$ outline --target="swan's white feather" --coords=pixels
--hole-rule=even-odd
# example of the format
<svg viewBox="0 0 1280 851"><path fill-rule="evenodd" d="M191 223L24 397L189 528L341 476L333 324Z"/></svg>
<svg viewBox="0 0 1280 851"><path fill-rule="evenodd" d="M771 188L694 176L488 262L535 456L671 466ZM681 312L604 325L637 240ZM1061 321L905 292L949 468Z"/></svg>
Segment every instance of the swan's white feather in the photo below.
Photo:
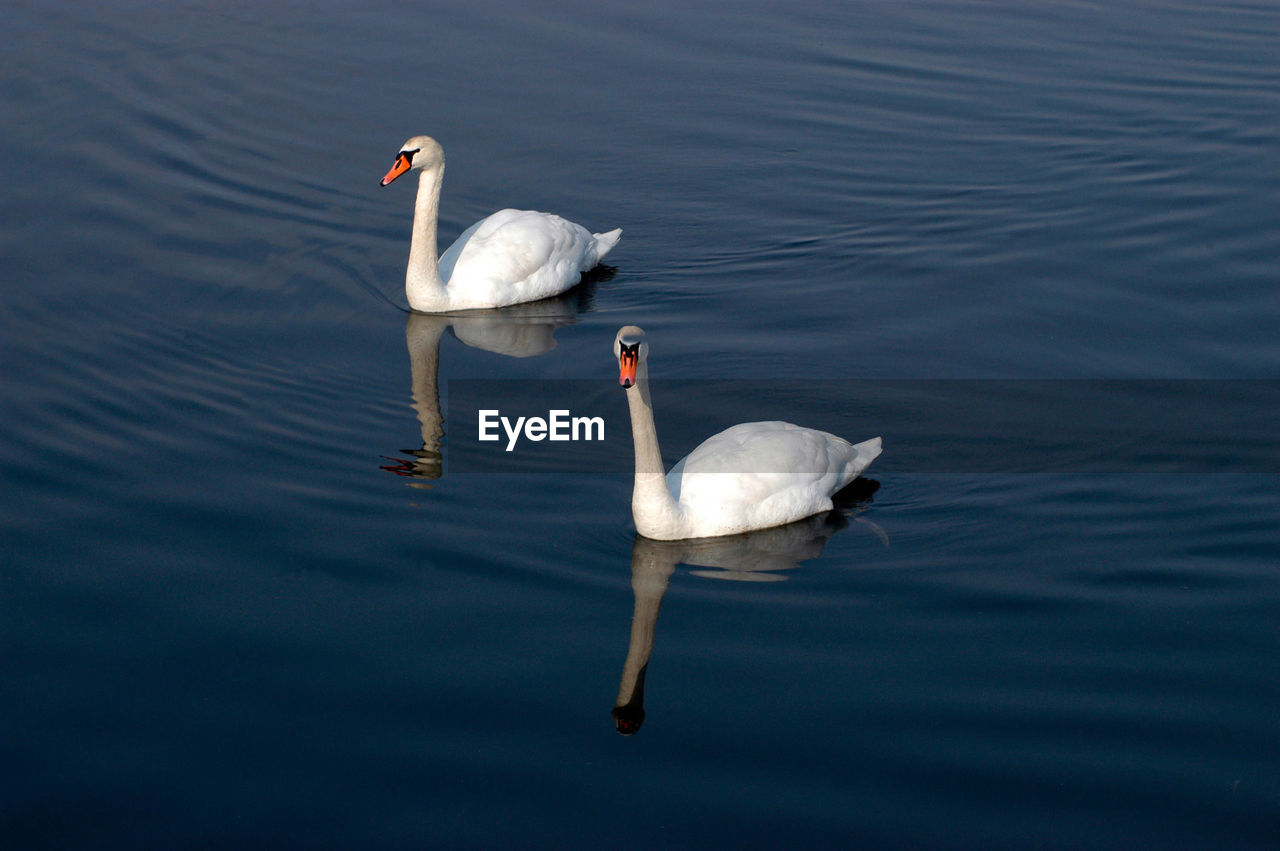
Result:
<svg viewBox="0 0 1280 851"><path fill-rule="evenodd" d="M551 213L503 209L472 225L440 256L439 275L448 288L451 309L504 306L547 298L561 293L578 282L582 273L594 267L616 242L621 231L596 236L583 227Z"/></svg>
<svg viewBox="0 0 1280 851"><path fill-rule="evenodd" d="M880 437L854 445L836 435L779 421L738 424L707 439L667 472L667 485L682 511L682 530L649 530L660 533L649 537L703 537L732 534L793 522L833 508L830 496L853 481L881 452Z"/></svg>

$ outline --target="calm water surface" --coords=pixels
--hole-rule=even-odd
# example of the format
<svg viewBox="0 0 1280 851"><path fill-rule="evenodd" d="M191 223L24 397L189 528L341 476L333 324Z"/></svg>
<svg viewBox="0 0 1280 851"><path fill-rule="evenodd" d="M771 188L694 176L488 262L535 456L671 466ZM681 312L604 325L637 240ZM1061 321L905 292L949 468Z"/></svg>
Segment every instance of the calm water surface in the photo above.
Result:
<svg viewBox="0 0 1280 851"><path fill-rule="evenodd" d="M1277 8L1255 3L850 3L802 12L784 2L553 4L168 4L8 3L0 85L4 163L0 369L0 647L0 825L11 847L503 847L852 844L861 847L1276 847L1280 839L1280 538L1270 433L1280 369L1280 74ZM664 545L636 538L629 514L627 419L609 351L615 329L634 322L650 333L659 428L671 461L730 422L779 417L861 438L883 434L886 453L836 514L748 538ZM442 239L503 205L552 210L595 229L625 228L609 269L560 302L480 317L411 317L402 306L413 188L376 186L404 138L426 131L447 148ZM465 468L472 431L451 420L448 386L528 386L606 422L609 439L585 470L523 454L510 470ZM1050 391L1101 386L1131 403L1132 428L1093 405L1026 404ZM872 404L858 388L904 387L910 405Z"/></svg>

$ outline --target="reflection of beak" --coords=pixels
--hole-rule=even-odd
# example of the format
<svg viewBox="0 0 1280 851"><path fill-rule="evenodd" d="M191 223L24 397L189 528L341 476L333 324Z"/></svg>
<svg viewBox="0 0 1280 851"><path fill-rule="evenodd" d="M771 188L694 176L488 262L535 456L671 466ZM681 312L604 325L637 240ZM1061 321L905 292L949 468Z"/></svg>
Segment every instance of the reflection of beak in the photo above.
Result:
<svg viewBox="0 0 1280 851"><path fill-rule="evenodd" d="M385 187L397 178L409 170L411 164L409 155L403 153L398 154L392 167L380 182L380 185Z"/></svg>
<svg viewBox="0 0 1280 851"><path fill-rule="evenodd" d="M628 388L636 383L636 373L638 356L636 352L632 351L624 351L620 357L620 371L619 382L622 387Z"/></svg>

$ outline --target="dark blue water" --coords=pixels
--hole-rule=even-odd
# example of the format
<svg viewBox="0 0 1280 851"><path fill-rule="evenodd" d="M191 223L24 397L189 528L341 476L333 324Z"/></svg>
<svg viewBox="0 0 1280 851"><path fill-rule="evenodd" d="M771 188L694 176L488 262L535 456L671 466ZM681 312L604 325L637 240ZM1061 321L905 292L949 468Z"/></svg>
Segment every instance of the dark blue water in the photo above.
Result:
<svg viewBox="0 0 1280 851"><path fill-rule="evenodd" d="M1280 502L1269 430L1280 369L1280 12L1267 3L853 3L821 8L756 0L744 3L347 4L8 3L4 15L0 326L0 650L0 825L8 847L546 847L846 844L862 847L1275 847L1280 838ZM741 540L661 545L634 536L625 417L609 343L630 322L648 330L663 451L673 460L730 422L778 417L884 443L886 452L836 514ZM413 189L376 186L404 138L432 133L449 154L440 221L443 240L504 205L551 210L595 229L625 228L607 271L561 302L486 317L410 318L402 305ZM508 472L450 467L475 441L448 413L451 381L532 386L606 422L611 447L588 467L539 462L532 446ZM1071 405L1104 387L1107 405Z"/></svg>

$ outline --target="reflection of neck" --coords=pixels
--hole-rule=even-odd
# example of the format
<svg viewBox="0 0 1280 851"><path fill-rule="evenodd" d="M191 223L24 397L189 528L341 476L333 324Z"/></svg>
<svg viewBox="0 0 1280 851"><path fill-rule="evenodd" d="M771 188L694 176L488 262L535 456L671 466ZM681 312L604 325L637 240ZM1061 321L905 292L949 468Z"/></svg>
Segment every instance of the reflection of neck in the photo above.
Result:
<svg viewBox="0 0 1280 851"><path fill-rule="evenodd" d="M406 329L406 339L411 365L413 406L420 421L423 453L419 464L435 467L436 477L440 474L441 445L444 434L443 421L438 384L440 342L447 323L444 319L417 314L411 314ZM422 470L429 475L431 470Z"/></svg>
<svg viewBox="0 0 1280 851"><path fill-rule="evenodd" d="M628 652L615 705L615 716L622 707L643 717L643 690L645 674L653 646L656 624L662 599L676 563L675 559L653 547L653 542L638 536L633 546L632 569L632 585L635 603Z"/></svg>

